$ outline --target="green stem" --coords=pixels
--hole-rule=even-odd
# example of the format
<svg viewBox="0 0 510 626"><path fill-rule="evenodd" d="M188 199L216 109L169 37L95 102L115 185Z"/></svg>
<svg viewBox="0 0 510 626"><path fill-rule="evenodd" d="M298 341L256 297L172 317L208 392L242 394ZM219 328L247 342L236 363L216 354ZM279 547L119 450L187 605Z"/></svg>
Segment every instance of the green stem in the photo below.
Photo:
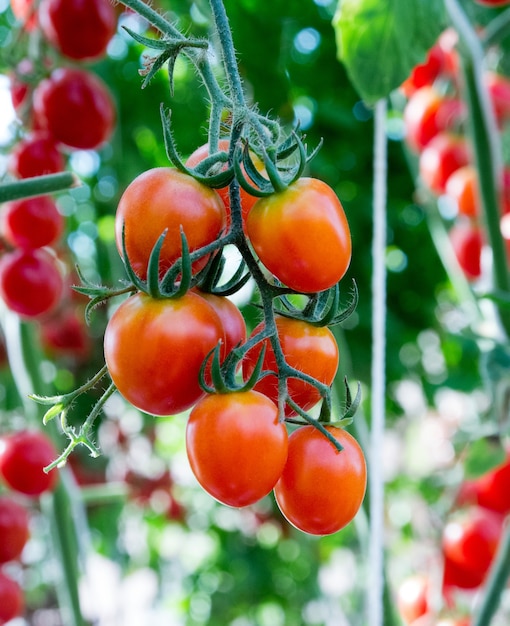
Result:
<svg viewBox="0 0 510 626"><path fill-rule="evenodd" d="M23 198L48 194L79 186L81 182L72 172L62 172L60 173L35 177L21 180L0 185L0 203Z"/></svg>
<svg viewBox="0 0 510 626"><path fill-rule="evenodd" d="M485 587L486 591L478 608L473 622L473 626L488 626L496 613L503 593L506 590L507 582L510 576L510 524L506 524L505 529L498 550L495 560L491 568L490 575Z"/></svg>
<svg viewBox="0 0 510 626"><path fill-rule="evenodd" d="M64 614L64 622L70 626L85 626L79 603L77 554L79 546L78 535L83 540L83 533L77 533L75 524L79 515L84 515L73 504L72 490L73 484L64 468L55 491L45 496L41 502L49 516L56 552L60 558L62 569L62 583L57 586L60 607ZM2 321L5 334L10 367L15 384L24 407L27 420L40 429L42 419L40 406L28 398L34 393L44 394L50 390L41 377L39 366L42 358L37 346L32 325L21 322L17 316L6 310ZM47 430L56 443L59 440L57 430L52 426ZM82 525L87 523L81 519Z"/></svg>
<svg viewBox="0 0 510 626"><path fill-rule="evenodd" d="M510 9L508 9L503 12L491 20L484 30L481 40L482 46L486 49L500 42L510 34Z"/></svg>
<svg viewBox="0 0 510 626"><path fill-rule="evenodd" d="M453 23L457 29L461 43L460 47L464 80L465 98L468 105L468 125L471 138L475 162L478 172L482 205L486 229L493 256L493 277L495 290L505 292L510 291L510 277L508 270L506 247L500 228L500 196L502 176L502 152L500 142L500 135L497 129L494 113L487 93L483 86L483 50L477 35L457 0L444 0ZM496 304L500 321L506 333L510 335L510 316L503 306Z"/></svg>

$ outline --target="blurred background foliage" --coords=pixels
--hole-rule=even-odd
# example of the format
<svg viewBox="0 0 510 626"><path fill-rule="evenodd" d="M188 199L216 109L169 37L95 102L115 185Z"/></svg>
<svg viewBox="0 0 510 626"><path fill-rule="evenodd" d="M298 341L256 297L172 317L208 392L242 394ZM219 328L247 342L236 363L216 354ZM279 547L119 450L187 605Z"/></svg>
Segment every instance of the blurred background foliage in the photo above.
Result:
<svg viewBox="0 0 510 626"><path fill-rule="evenodd" d="M136 412L117 398L109 404L97 436L106 454L97 461L76 453L91 530L90 540L98 560L90 565L97 579L87 610L120 611L126 624L154 623L221 626L363 625L364 590L368 568L366 519L362 513L353 525L331 537L318 539L304 536L285 525L270 499L246 511L230 510L215 504L195 486L187 470L182 447L184 421L178 417L155 420ZM470 393L480 388L476 343L448 332L441 324L441 314L454 306L455 297L431 238L426 207L418 204L402 143L402 125L398 114L391 112L388 121L388 241L385 262L388 272L387 368L388 472L388 520L391 575L396 582L410 571L420 545L410 540L431 538L425 506L442 507L442 487L449 482L454 452L448 437L467 409L474 421L480 402L470 403ZM355 419L355 428L362 437L370 407L372 232L373 114L354 91L337 57L331 21L337 4L334 0L225 0L241 71L250 100L291 127L298 119L311 148L324 141L308 172L334 187L345 208L352 231L353 257L349 273L343 280L343 295L347 303L355 279L360 295L357 312L336 331L341 347L341 377L363 383L363 408ZM59 207L67 218L66 242L86 277L111 285L124 275L114 243L113 219L120 193L135 176L148 168L167 164L159 115L160 102L171 108L175 139L183 158L206 141L207 101L193 69L180 59L176 67L174 97L170 98L167 74L164 70L142 91L139 71L144 50L120 29L110 46L108 58L91 66L108 84L118 107L117 129L111 142L98 152L76 152L69 162L85 184L59 196ZM101 338L108 311L104 307L93 314L91 332L95 340L93 356L87 363L54 362L50 368L57 391L68 391L96 371L102 358ZM174 479L173 492L182 509L168 515L168 494L152 494L148 505L130 497L122 481L127 466L151 475L169 468ZM183 32L204 36L210 33L211 21L206 0L157 0L154 4L168 13ZM0 69L6 76L22 53L23 44L6 0L0 0ZM18 402L7 369L2 374L4 412L15 420ZM33 610L51 605L51 596L41 579L32 581ZM118 585L117 603L108 594L113 579ZM243 310L254 325L253 308L245 301ZM137 24L132 16L123 15L121 23ZM7 154L11 145L7 139L2 152ZM142 610L146 621L135 621ZM446 416L440 427L436 417ZM78 415L88 407L78 405Z"/></svg>

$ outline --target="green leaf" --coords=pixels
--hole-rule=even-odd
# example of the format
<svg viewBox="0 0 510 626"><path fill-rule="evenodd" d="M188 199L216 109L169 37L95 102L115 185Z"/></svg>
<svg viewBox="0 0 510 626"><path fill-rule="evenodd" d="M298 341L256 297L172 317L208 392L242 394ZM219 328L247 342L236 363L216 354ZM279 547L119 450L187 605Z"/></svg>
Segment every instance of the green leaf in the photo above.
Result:
<svg viewBox="0 0 510 626"><path fill-rule="evenodd" d="M495 467L504 462L506 457L504 449L499 441L489 438L480 438L469 445L464 463L465 474L467 478L476 478L495 468Z"/></svg>
<svg viewBox="0 0 510 626"><path fill-rule="evenodd" d="M363 100L370 105L387 96L407 78L414 66L425 61L427 52L437 39L446 26L446 17L442 0L340 0L333 21L337 45L337 57L344 64L351 81Z"/></svg>

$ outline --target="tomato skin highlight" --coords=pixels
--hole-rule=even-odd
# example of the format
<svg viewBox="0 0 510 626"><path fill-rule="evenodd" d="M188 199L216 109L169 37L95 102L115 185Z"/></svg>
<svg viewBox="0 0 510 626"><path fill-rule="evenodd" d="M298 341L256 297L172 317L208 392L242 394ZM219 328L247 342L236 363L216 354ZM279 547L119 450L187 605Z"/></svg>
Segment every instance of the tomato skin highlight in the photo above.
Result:
<svg viewBox="0 0 510 626"><path fill-rule="evenodd" d="M350 264L352 248L349 226L341 203L332 189L325 182L312 178L301 178L282 192L273 194L256 202L248 215L246 226L248 237L263 265L279 280L293 290L303 293L319 292L334 286L345 274Z"/></svg>
<svg viewBox="0 0 510 626"><path fill-rule="evenodd" d="M278 409L273 402L257 391L250 391L208 395L195 406L191 412L186 429L186 449L192 470L201 486L213 497L221 503L234 507L243 507L254 503L270 493L280 476L287 457L288 437L285 425L278 420Z"/></svg>
<svg viewBox="0 0 510 626"><path fill-rule="evenodd" d="M152 415L173 415L188 409L205 394L199 386L199 373L205 357L220 341L224 343L224 333L221 321L210 305L202 297L190 292L178 299L154 299L140 292L131 296L120 305L108 322L104 337L104 350L106 363L112 380L123 397L140 410Z"/></svg>
<svg viewBox="0 0 510 626"><path fill-rule="evenodd" d="M180 228L182 227L191 252L216 240L225 226L225 208L217 194L191 177L171 167L158 167L143 172L130 183L122 195L118 205L115 221L115 228L117 248L122 257L122 230L124 225L127 256L136 274L142 279L146 278L148 261L153 247L164 231L168 229L161 251L160 262L160 270L163 274L181 255L181 237ZM193 269L197 271L205 266L208 258L202 257L193 264Z"/></svg>
<svg viewBox="0 0 510 626"><path fill-rule="evenodd" d="M340 453L323 433L313 426L301 426L289 436L289 446L287 462L280 479L274 489L276 501L284 517L299 530L314 535L327 535L339 531L352 521L361 506L366 491L367 471L363 452L357 441L345 430L331 426L325 427L344 448Z"/></svg>
<svg viewBox="0 0 510 626"><path fill-rule="evenodd" d="M278 335L284 356L288 365L314 378L328 386L332 383L338 369L339 353L336 341L330 329L326 327L317 327L300 320L277 316L275 321ZM243 360L243 374L246 380L254 370L264 344L266 348L263 363L263 370L275 371L275 375L266 375L258 381L254 388L278 404L278 383L276 358L268 338L255 346L246 354ZM289 378L287 382L289 397L304 410L310 409L318 403L321 397L317 388L306 382L296 378ZM253 337L264 327L262 322L252 332ZM287 405L285 411L288 416L296 413Z"/></svg>

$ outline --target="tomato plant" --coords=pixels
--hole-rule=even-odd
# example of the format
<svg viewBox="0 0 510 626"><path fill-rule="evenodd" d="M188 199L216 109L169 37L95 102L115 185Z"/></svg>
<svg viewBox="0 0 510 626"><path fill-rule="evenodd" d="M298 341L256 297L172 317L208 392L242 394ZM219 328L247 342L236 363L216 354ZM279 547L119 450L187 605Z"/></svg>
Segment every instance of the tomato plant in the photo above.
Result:
<svg viewBox="0 0 510 626"><path fill-rule="evenodd" d="M79 68L62 67L54 70L48 78L40 82L34 91L33 98L33 108L38 124L43 128L58 142L69 148L80 149L97 149L109 139L113 131L116 117L115 106L111 95L103 81L96 75L87 70Z"/></svg>
<svg viewBox="0 0 510 626"><path fill-rule="evenodd" d="M351 239L349 226L341 203L331 188L322 181L310 178L301 178L283 191L261 199L253 206L247 218L246 227L248 236L261 262L275 277L290 288L303 293L318 292L334 286L345 274L349 266L351 258ZM302 237L300 233L306 233L306 237Z"/></svg>
<svg viewBox="0 0 510 626"><path fill-rule="evenodd" d="M38 15L40 25L45 36L64 56L76 60L92 60L103 56L110 41L116 30L116 14L113 5L106 0L47 0L42 0L39 6Z"/></svg>
<svg viewBox="0 0 510 626"><path fill-rule="evenodd" d="M50 312L59 303L63 290L63 278L55 258L44 248L29 250L18 249L4 254L0 259L0 294L7 306L21 316L28 318L36 318Z"/></svg>
<svg viewBox="0 0 510 626"><path fill-rule="evenodd" d="M19 142L9 156L9 170L16 176L20 178L26 178L59 172L65 168L65 163L64 158L58 147L53 137L45 132L37 132L28 136Z"/></svg>
<svg viewBox="0 0 510 626"><path fill-rule="evenodd" d="M39 431L31 430L22 430L5 435L0 442L0 476L11 489L29 496L34 497L53 490L57 486L58 472L54 471L46 473L42 470L56 459L57 455L55 447L47 435Z"/></svg>
<svg viewBox="0 0 510 626"><path fill-rule="evenodd" d="M29 537L29 516L26 508L17 502L9 495L0 496L0 563L5 563L19 558Z"/></svg>
<svg viewBox="0 0 510 626"><path fill-rule="evenodd" d="M8 622L21 614L24 607L24 602L23 593L20 584L1 570L0 571L0 623L4 624L4 623Z"/></svg>
<svg viewBox="0 0 510 626"><path fill-rule="evenodd" d="M181 227L186 237L189 248L191 252L215 241L225 225L225 208L216 192L206 187L191 177L173 168L160 167L146 171L133 180L125 190L118 204L115 221L116 240L119 253L123 255L122 233L124 229L125 247L130 265L138 276L145 279L150 253L159 238L166 230L166 234L160 256L160 270L163 274L181 255ZM193 264L195 271L203 267L207 261L207 257L202 257ZM145 228L139 228L143 222Z"/></svg>
<svg viewBox="0 0 510 626"><path fill-rule="evenodd" d="M276 328L282 352L287 364L291 367L312 377L328 386L332 383L337 371L339 360L339 353L335 338L329 328L314 326L304 321L278 316L276 320ZM254 370L263 347L265 347L265 353L262 365L264 371L275 373L262 377L255 385L255 389L277 402L279 397L276 356L268 338L258 344L247 353L243 360L243 374L247 377L251 375ZM310 409L320 401L321 397L318 389L309 383L297 378L289 378L287 382L289 397L304 410ZM252 331L252 336L256 336L265 326L262 322ZM286 413L290 415L295 414L290 408L286 406Z"/></svg>
<svg viewBox="0 0 510 626"><path fill-rule="evenodd" d="M188 409L204 395L199 383L199 374L204 359L225 336L220 319L212 307L200 296L190 292L178 299L154 299L142 293L133 294L115 310L107 325L104 338L104 353L110 376L121 394L130 402L141 410L154 415L172 415Z"/></svg>
<svg viewBox="0 0 510 626"><path fill-rule="evenodd" d="M246 339L247 330L244 318L240 310L229 298L197 290L197 294L204 298L215 311L221 320L225 336L225 343L224 348L225 354L229 354L232 350L243 343Z"/></svg>
<svg viewBox="0 0 510 626"><path fill-rule="evenodd" d="M281 474L287 457L288 438L285 426L278 418L278 409L273 402L254 390L234 393L209 395L199 402L192 410L186 426L186 448L191 467L198 481L207 492L222 503L236 507L243 507L258 501L272 490Z"/></svg>
<svg viewBox="0 0 510 626"><path fill-rule="evenodd" d="M274 490L277 503L285 518L298 529L313 535L327 535L338 531L352 521L361 506L366 491L366 466L363 452L357 441L345 430L331 426L326 426L327 430L344 448L340 451L319 430L311 426L303 426L292 433L289 437L288 457L282 474Z"/></svg>
<svg viewBox="0 0 510 626"><path fill-rule="evenodd" d="M3 205L1 216L1 233L8 243L16 247L31 249L54 245L64 230L64 219L52 198L48 196L39 196L15 201Z"/></svg>

